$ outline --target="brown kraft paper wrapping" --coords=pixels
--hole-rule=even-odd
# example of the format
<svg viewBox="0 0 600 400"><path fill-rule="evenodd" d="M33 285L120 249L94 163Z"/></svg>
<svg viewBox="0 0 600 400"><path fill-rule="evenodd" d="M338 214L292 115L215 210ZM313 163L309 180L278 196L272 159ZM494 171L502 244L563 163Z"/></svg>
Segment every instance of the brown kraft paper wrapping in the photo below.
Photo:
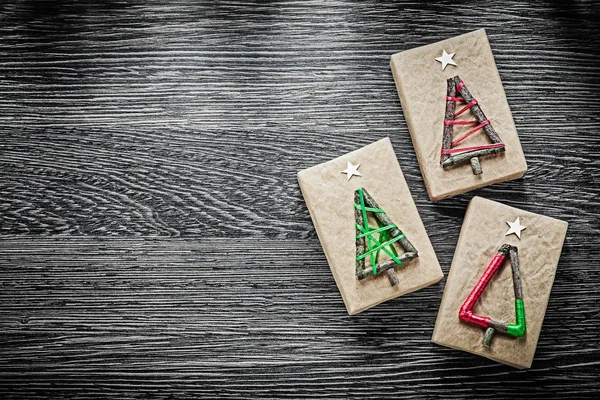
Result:
<svg viewBox="0 0 600 400"><path fill-rule="evenodd" d="M494 183L515 179L523 176L527 168L525 159L504 90L485 31L482 29L443 41L394 54L391 58L391 67L406 120L430 200L436 201ZM470 163L444 169L440 164L440 155L447 88L447 78L459 75L484 112L505 145L506 152L479 158L483 172L480 176L472 174ZM480 130L456 146L461 147L489 144L489 138ZM458 66L448 65L443 72L440 63L434 59L442 55L442 50L455 54L453 59ZM471 129L460 126L454 126L454 138ZM470 110L459 118L473 120ZM455 110L458 111L464 104L460 103Z"/></svg>
<svg viewBox="0 0 600 400"><path fill-rule="evenodd" d="M563 221L521 210L479 197L474 197L469 204L464 220L436 322L432 341L441 345L473 353L519 368L529 368L532 363L568 225ZM484 329L459 320L458 311L500 247L504 243L517 246L519 259L526 319L526 335L521 338L515 338L499 333L494 334L490 349L482 345ZM507 323L515 323L514 293L510 261L505 261L482 295L474 310L476 314L488 316L495 320ZM509 228L505 221L514 221L518 217L526 229L522 230L520 241L515 234L504 236Z"/></svg>
<svg viewBox="0 0 600 400"><path fill-rule="evenodd" d="M353 315L387 300L409 293L438 282L443 276L440 266L399 165L389 138L385 138L367 146L325 163L298 172L298 181L326 257L349 314ZM395 267L399 282L398 286L392 287L387 277L382 274L359 281L355 275L355 236L354 191L360 187L365 188L396 225L400 228L419 252L419 257L411 261ZM359 171L363 176L353 176L348 182L347 175L340 172L346 169L348 160L355 165L360 163Z"/></svg>

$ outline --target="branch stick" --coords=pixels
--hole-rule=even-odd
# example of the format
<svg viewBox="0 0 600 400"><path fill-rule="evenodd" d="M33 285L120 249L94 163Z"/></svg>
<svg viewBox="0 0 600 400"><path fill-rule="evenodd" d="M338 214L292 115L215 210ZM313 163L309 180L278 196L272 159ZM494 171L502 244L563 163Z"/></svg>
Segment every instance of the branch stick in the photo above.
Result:
<svg viewBox="0 0 600 400"><path fill-rule="evenodd" d="M394 260L389 260L376 265L377 273L378 274L387 270L393 268L398 265ZM409 261L418 257L418 254L414 252L406 252L398 256L398 258L403 264ZM371 266L362 270L357 276L359 280L361 280L368 277L373 276L373 272Z"/></svg>
<svg viewBox="0 0 600 400"><path fill-rule="evenodd" d="M453 125L444 125L443 130L443 136L442 149L450 149L451 147L453 132ZM454 120L454 116L456 107L456 102L451 100L446 100L445 116L443 120ZM447 83L447 96L456 97L456 83L454 78L448 78ZM451 156L447 154L442 154L440 162L441 164Z"/></svg>
<svg viewBox="0 0 600 400"><path fill-rule="evenodd" d="M366 237L358 237L363 233L356 227L356 258L358 258L365 252L366 242ZM355 223L360 226L364 226L364 222L362 211L355 207ZM366 259L362 258L356 261L356 275L358 275L364 270L365 266L365 260ZM354 194L354 204L360 204L360 197L357 189Z"/></svg>
<svg viewBox="0 0 600 400"><path fill-rule="evenodd" d="M391 269L387 269L385 272L392 286L396 286L400 283L399 282L398 278L394 270L394 268L389 268Z"/></svg>
<svg viewBox="0 0 600 400"><path fill-rule="evenodd" d="M480 163L480 161L478 157L472 157L470 160L471 166L473 173L473 174L477 175L482 174L482 169Z"/></svg>
<svg viewBox="0 0 600 400"><path fill-rule="evenodd" d="M503 145L502 147L491 148L487 149L483 149L470 151L451 156L445 161L441 164L444 168L448 167L462 164L470 162L471 158L475 157L479 157L506 151Z"/></svg>
<svg viewBox="0 0 600 400"><path fill-rule="evenodd" d="M515 300L522 300L523 298L522 288L522 284L520 276L519 261L518 256L518 248L515 246L511 246L509 253L512 270L513 278L514 290Z"/></svg>
<svg viewBox="0 0 600 400"><path fill-rule="evenodd" d="M488 327L485 331L483 339L483 344L484 346L489 348L491 344L491 342L495 333L495 329L491 327Z"/></svg>

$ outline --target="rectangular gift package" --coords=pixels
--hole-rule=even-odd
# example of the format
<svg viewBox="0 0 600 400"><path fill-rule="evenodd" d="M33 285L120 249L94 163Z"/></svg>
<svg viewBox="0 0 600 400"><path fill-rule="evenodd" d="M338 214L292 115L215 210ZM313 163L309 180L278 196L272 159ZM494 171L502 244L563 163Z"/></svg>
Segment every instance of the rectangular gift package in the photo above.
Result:
<svg viewBox="0 0 600 400"><path fill-rule="evenodd" d="M482 29L443 41L394 54L391 58L391 68L419 164L430 199L436 201L495 183L519 178L525 174L527 166L516 129L486 33ZM458 75L475 99L504 145L505 152L479 157L483 173L476 175L472 171L469 163L443 168L440 164L446 105L447 79ZM457 147L470 147L489 144L483 130L469 136ZM444 52L455 53L453 60L457 65L448 65L442 71L442 64L435 60ZM461 133L471 128L462 126L454 126L454 140L458 139ZM458 119L473 119L466 117L474 110L468 109ZM464 105L457 105L457 112Z"/></svg>
<svg viewBox="0 0 600 400"><path fill-rule="evenodd" d="M521 210L479 197L474 197L469 204L463 223L437 318L432 341L441 345L473 353L519 368L529 368L532 363L567 229L568 224L564 221ZM482 344L484 328L461 321L458 315L463 304L498 250L504 243L517 247L526 325L525 336L516 338L496 332L489 348ZM515 297L513 289L513 279L510 265L505 261L483 292L474 309L476 314L488 316L494 320L510 323L515 322ZM520 239L514 234L505 235L508 231L507 221L514 221L518 218L525 229L520 232Z"/></svg>
<svg viewBox="0 0 600 400"><path fill-rule="evenodd" d="M442 278L443 274L404 177L389 138L385 138L367 146L325 163L298 172L298 181L326 257L349 314L353 315L382 302L436 283ZM396 268L399 284L392 287L386 277L380 275L360 280L355 276L356 256L355 240L356 242L354 196L355 190L362 186L369 192L391 219L403 232L418 251L419 257ZM353 176L350 180L342 171L347 167L347 163L360 164L359 171L362 176Z"/></svg>

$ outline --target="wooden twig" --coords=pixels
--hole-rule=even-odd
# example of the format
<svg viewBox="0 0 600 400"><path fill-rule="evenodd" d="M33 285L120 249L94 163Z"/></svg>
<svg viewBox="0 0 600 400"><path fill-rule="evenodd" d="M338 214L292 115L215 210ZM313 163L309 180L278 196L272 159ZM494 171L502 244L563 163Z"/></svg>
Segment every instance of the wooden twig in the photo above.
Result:
<svg viewBox="0 0 600 400"><path fill-rule="evenodd" d="M400 283L399 282L398 278L394 270L394 268L390 268L385 271L386 275L388 278L392 286L396 286Z"/></svg>
<svg viewBox="0 0 600 400"><path fill-rule="evenodd" d="M503 333L507 333L508 329L508 324L493 320L490 320L490 327L492 327L495 331Z"/></svg>
<svg viewBox="0 0 600 400"><path fill-rule="evenodd" d="M520 277L519 261L518 256L518 248L515 246L505 245L500 249L508 253L511 265L515 300L521 300L523 299L521 278ZM483 346L490 347L493 336L496 330L503 333L508 333L508 324L493 320L490 320L490 325L486 330L483 339Z"/></svg>
<svg viewBox="0 0 600 400"><path fill-rule="evenodd" d="M357 259L365 252L366 244L366 240L364 236L361 236L362 232L356 227L356 242L356 275L358 275L364 270L365 266L365 258ZM359 226L363 226L365 221L364 222L362 211L355 206L355 223ZM354 194L354 204L360 204L360 197L357 189Z"/></svg>
<svg viewBox="0 0 600 400"><path fill-rule="evenodd" d="M380 263L376 266L377 274L385 271L391 268L398 266L398 264L393 260L389 260L384 262ZM406 252L398 256L398 258L402 263L402 264L406 263L411 260L418 257L417 253L410 252ZM371 266L367 268L363 269L361 273L357 275L357 279L361 280L370 276L373 276L373 271Z"/></svg>
<svg viewBox="0 0 600 400"><path fill-rule="evenodd" d="M444 125L443 130L443 136L442 149L450 149L451 147L453 132L453 125ZM456 106L456 102L451 100L446 99L445 115L444 120L446 121L455 119L454 117ZM447 78L447 96L452 97L456 97L456 89L457 87L454 78ZM451 156L447 154L442 154L440 162L443 166L443 162L447 160Z"/></svg>
<svg viewBox="0 0 600 400"><path fill-rule="evenodd" d="M478 157L472 157L470 160L471 166L473 173L473 174L477 175L482 174L482 171L479 159Z"/></svg>
<svg viewBox="0 0 600 400"><path fill-rule="evenodd" d="M489 348L491 344L492 339L495 333L495 329L491 327L489 327L484 331L483 344L484 346Z"/></svg>
<svg viewBox="0 0 600 400"><path fill-rule="evenodd" d="M445 161L441 164L444 168L448 167L462 164L467 163L474 157L479 157L494 154L505 151L505 146L492 148L476 150L466 152L454 155L450 157Z"/></svg>
<svg viewBox="0 0 600 400"><path fill-rule="evenodd" d="M514 293L515 299L523 300L522 285L520 274L520 268L518 256L518 248L514 246L511 246L509 253L512 271L513 277Z"/></svg>

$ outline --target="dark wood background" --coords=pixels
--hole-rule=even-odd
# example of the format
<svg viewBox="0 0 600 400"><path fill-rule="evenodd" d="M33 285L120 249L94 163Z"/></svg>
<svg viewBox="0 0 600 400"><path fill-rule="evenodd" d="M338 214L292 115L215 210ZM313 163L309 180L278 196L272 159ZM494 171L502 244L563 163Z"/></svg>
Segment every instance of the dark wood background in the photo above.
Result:
<svg viewBox="0 0 600 400"><path fill-rule="evenodd" d="M0 15L0 398L160 398L447 397L573 397L598 395L600 370L599 152L600 136L600 6L589 1L533 2L488 1L468 4L366 1L277 1L246 4L236 1L2 1ZM389 135L443 269L447 274L467 203L474 194L568 221L570 225L532 369L521 371L472 355L437 346L429 342L445 282L378 306L355 317L348 316L327 264L296 181L296 172L350 151ZM434 204L428 200L389 67L390 54L486 27L530 167L523 179L496 185Z"/></svg>

